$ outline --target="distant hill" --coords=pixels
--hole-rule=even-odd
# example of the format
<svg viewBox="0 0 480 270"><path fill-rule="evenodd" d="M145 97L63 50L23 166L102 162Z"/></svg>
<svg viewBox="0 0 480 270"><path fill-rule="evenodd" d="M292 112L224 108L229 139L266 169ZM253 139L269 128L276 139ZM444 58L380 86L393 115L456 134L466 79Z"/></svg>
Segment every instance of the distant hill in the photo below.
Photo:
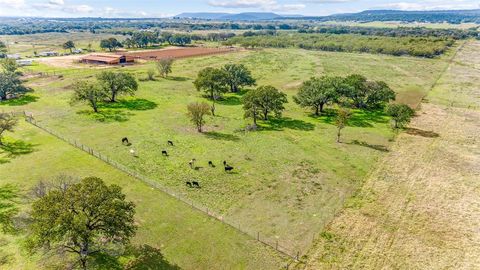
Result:
<svg viewBox="0 0 480 270"><path fill-rule="evenodd" d="M357 13L345 14L337 14L329 16L313 17L302 17L301 19L328 21L332 20L337 21L361 21L365 22L378 21L391 21L414 22L424 22L439 23L443 22L456 23L480 23L480 9L475 10L446 10L424 11L411 11L389 10L368 10Z"/></svg>
<svg viewBox="0 0 480 270"><path fill-rule="evenodd" d="M190 18L206 20L219 20L240 21L246 21L269 20L274 20L281 17L286 18L299 17L302 15L281 15L273 13L267 12L247 12L243 13L234 14L226 13L184 13L174 16L176 18Z"/></svg>

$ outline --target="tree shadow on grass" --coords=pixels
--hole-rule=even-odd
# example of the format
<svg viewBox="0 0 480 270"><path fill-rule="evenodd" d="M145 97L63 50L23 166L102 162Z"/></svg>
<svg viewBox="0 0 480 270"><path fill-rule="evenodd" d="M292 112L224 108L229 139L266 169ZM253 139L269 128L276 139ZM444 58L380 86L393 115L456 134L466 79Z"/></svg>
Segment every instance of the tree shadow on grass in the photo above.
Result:
<svg viewBox="0 0 480 270"><path fill-rule="evenodd" d="M225 96L221 99L216 102L222 105L228 105L230 106L241 105L242 103L241 97L234 95L235 96L230 95L226 96Z"/></svg>
<svg viewBox="0 0 480 270"><path fill-rule="evenodd" d="M373 127L375 123L388 123L389 119L383 110L352 110L353 113L351 117L348 121L348 126L353 127ZM314 115L310 115L311 117L316 119L323 123L330 124L335 124L336 119L337 115L337 111L333 109L325 109L325 111L319 116Z"/></svg>
<svg viewBox="0 0 480 270"><path fill-rule="evenodd" d="M116 101L118 102L103 103L99 105L99 108L111 109L115 109L119 110L122 109L126 109L132 111L138 111L151 110L157 107L158 105L154 102L144 99L125 99L121 100Z"/></svg>
<svg viewBox="0 0 480 270"><path fill-rule="evenodd" d="M347 144L356 145L357 145L373 149L378 151L385 152L389 152L389 150L386 146L382 145L369 144L369 143L362 141L354 140L351 142Z"/></svg>
<svg viewBox="0 0 480 270"><path fill-rule="evenodd" d="M410 135L421 136L427 138L436 138L440 136L438 133L431 131L426 131L414 128L406 128L406 133Z"/></svg>
<svg viewBox="0 0 480 270"><path fill-rule="evenodd" d="M124 122L129 120L129 116L135 115L134 114L121 111L122 110L107 110L103 109L105 110L101 110L97 113L94 112L90 110L86 110L78 111L77 114L81 114L86 115L92 118L97 121L102 122Z"/></svg>
<svg viewBox="0 0 480 270"><path fill-rule="evenodd" d="M26 105L30 103L38 101L39 97L31 95L23 95L22 97L6 100L7 101L2 101L0 102L0 106L21 106Z"/></svg>
<svg viewBox="0 0 480 270"><path fill-rule="evenodd" d="M285 129L285 128L294 130L311 131L315 129L315 125L304 121L290 118L273 118L268 121L264 122L263 122L261 126L260 124L258 130L263 131L261 130L274 131L281 131Z"/></svg>
<svg viewBox="0 0 480 270"><path fill-rule="evenodd" d="M186 77L174 76L167 76L165 79L169 80L174 81L182 82L187 81L190 79Z"/></svg>
<svg viewBox="0 0 480 270"><path fill-rule="evenodd" d="M34 147L36 146L36 145L19 140L15 140L17 141L4 141L2 146L1 144L0 147L0 153L4 154L9 158L16 158L16 157L29 154L35 151ZM4 158L4 163L8 162L8 160ZM2 159L0 159L0 164L2 163Z"/></svg>
<svg viewBox="0 0 480 270"><path fill-rule="evenodd" d="M207 132L203 133L207 138L216 140L233 141L239 141L240 139L238 136L231 134L222 133L218 132L210 131L212 132Z"/></svg>
<svg viewBox="0 0 480 270"><path fill-rule="evenodd" d="M160 249L147 245L143 245L139 246L127 246L121 260L119 256L115 256L105 253L98 253L93 256L93 263L94 269L135 270L148 270L152 269L165 270L181 270L179 266L172 264L165 258Z"/></svg>

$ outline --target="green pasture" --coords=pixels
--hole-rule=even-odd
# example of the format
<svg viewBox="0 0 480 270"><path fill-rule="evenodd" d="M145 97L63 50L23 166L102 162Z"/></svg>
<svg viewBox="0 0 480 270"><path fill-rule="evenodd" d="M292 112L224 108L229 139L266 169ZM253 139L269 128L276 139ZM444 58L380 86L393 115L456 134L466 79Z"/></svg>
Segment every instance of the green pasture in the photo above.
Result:
<svg viewBox="0 0 480 270"><path fill-rule="evenodd" d="M335 143L336 128L334 124L335 108L329 108L324 115L315 118L308 109L302 109L293 102L292 98L303 81L313 76L360 73L370 79L386 81L398 94L397 101L414 106L418 105L447 63L448 55L437 59L428 59L365 54L321 52L292 49L266 49L213 56L176 60L170 78L143 82L147 70L155 67L152 63L116 69L134 73L141 81L140 88L135 97L125 97L116 104L103 104L99 114L93 114L88 106L80 105L70 106L71 85L77 79L93 79L100 69L73 68L69 69L54 68L43 65L32 66L29 70L55 72L56 76L36 77L32 75L27 83L36 91L22 99L0 105L0 110L25 110L32 113L39 122L71 139L75 139L126 166L217 212L252 233L260 232L260 237L278 242L289 250L305 252L312 240L342 207L344 200L354 193L380 157L387 151L394 135L390 128L389 120L381 111L367 112L357 110L344 132L343 143ZM227 94L217 107L218 117L208 117L206 131L202 134L196 132L186 115L186 104L198 100L208 101L194 89L192 82L200 69L210 66L218 67L227 63L243 63L251 70L259 85L270 84L287 93L289 100L282 118L260 123L260 130L246 133L243 128L252 121L244 118L241 103L242 94ZM194 179L201 183L202 189L188 189L184 182ZM233 173L225 173L221 163L225 160L235 168ZM141 230L155 230L155 220L148 220ZM157 204L152 201L143 199L139 205L146 208ZM133 145L128 147L121 145L121 137L128 137ZM194 157L197 161L197 169L191 169L187 164ZM134 158L128 153L131 148L135 149L140 157ZM59 166L77 164L58 160ZM33 165L26 162L16 165L28 168ZM162 157L161 150L169 151L169 157ZM175 147L167 146L167 140L174 141ZM216 167L208 167L207 161L213 161ZM196 241L209 240L200 235Z"/></svg>

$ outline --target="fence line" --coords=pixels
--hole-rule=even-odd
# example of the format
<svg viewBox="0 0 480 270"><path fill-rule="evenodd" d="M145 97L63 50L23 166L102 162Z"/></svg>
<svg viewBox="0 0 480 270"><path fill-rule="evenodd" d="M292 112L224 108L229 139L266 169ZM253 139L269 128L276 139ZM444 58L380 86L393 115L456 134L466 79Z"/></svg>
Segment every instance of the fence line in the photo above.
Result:
<svg viewBox="0 0 480 270"><path fill-rule="evenodd" d="M25 112L20 113L16 112L15 115L24 115L26 122L34 126L75 147L97 158L123 172L143 182L151 187L155 188L193 208L206 214L244 234L247 235L261 243L272 248L282 254L298 262L300 258L300 251L295 252L282 245L278 240L273 241L266 238L262 238L262 234L259 231L253 232L241 226L241 224L216 213L207 207L204 206L186 198L170 189L136 172L117 162L105 155L87 146L82 144L76 140L71 140L44 126L39 123L30 115ZM290 263L285 266L287 270L290 264Z"/></svg>

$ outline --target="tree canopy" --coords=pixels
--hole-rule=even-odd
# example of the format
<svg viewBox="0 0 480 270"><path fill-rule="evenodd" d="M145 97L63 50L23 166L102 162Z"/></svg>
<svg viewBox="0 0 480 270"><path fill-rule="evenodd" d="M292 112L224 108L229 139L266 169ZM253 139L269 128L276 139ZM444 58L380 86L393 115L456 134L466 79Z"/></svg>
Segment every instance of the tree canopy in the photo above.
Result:
<svg viewBox="0 0 480 270"><path fill-rule="evenodd" d="M212 115L215 115L215 103L217 99L221 97L222 94L228 91L228 89L225 80L226 75L224 70L210 67L206 67L208 68L203 69L199 72L195 81L194 80L194 85L198 91L204 91L209 97L213 102L211 107Z"/></svg>
<svg viewBox="0 0 480 270"><path fill-rule="evenodd" d="M138 84L134 76L128 73L123 72L103 71L97 77L100 83L101 88L105 91L106 95L108 95L111 102L116 102L117 95L124 94L128 94L133 95L138 89Z"/></svg>
<svg viewBox="0 0 480 270"><path fill-rule="evenodd" d="M112 38L105 39L100 41L100 47L103 49L107 49L110 51L114 51L118 48L122 47L123 45L117 39L112 37Z"/></svg>
<svg viewBox="0 0 480 270"><path fill-rule="evenodd" d="M390 101L395 100L396 96L395 92L384 82L380 81L368 81L364 76L357 74L353 74L345 77L345 83L350 87L344 88L343 96L349 98L354 107L362 109L367 108L377 108Z"/></svg>
<svg viewBox="0 0 480 270"><path fill-rule="evenodd" d="M109 245L126 245L135 233L136 227L134 223L135 205L131 202L126 201L120 187L116 185L107 186L101 179L94 177L89 177L83 179L79 182L62 189L51 190L44 196L32 203L31 217L33 222L30 226L29 247L33 250L44 248L51 250L63 250L76 255L83 269L87 269L88 260L92 255L100 253Z"/></svg>
<svg viewBox="0 0 480 270"><path fill-rule="evenodd" d="M410 122L411 118L414 116L415 112L412 108L405 104L401 104L391 103L386 108L386 114L392 117L393 124L393 128L397 129L403 127Z"/></svg>
<svg viewBox="0 0 480 270"><path fill-rule="evenodd" d="M284 104L288 102L286 94L281 92L273 86L267 85L265 86L261 86L253 90L248 91L245 95L243 99L243 107L245 111L245 117L253 117L255 123L259 114L261 114L264 120L268 120L268 116L272 111L276 117L280 117L284 109Z"/></svg>
<svg viewBox="0 0 480 270"><path fill-rule="evenodd" d="M31 91L31 89L23 85L23 84L18 75L18 74L10 72L0 72L0 101L8 99L8 98L17 97L20 95L24 94Z"/></svg>
<svg viewBox="0 0 480 270"><path fill-rule="evenodd" d="M71 50L75 48L75 45L73 41L70 40L66 42L62 45L63 49L70 50L70 53L73 51Z"/></svg>
<svg viewBox="0 0 480 270"><path fill-rule="evenodd" d="M191 121L196 127L198 132L202 132L202 129L205 123L205 116L210 114L210 107L207 103L203 102L195 102L188 104L187 108L188 112L188 115Z"/></svg>
<svg viewBox="0 0 480 270"><path fill-rule="evenodd" d="M73 85L74 93L71 99L72 103L80 102L84 102L88 104L97 114L98 110L98 103L108 97L106 92L94 82L82 81L78 81Z"/></svg>
<svg viewBox="0 0 480 270"><path fill-rule="evenodd" d="M315 111L315 115L319 115L323 110L325 105L329 103L337 101L343 90L346 86L343 82L343 78L339 77L324 76L320 78L313 77L309 81L304 82L296 96L294 96L294 101L302 107L310 107Z"/></svg>
<svg viewBox="0 0 480 270"><path fill-rule="evenodd" d="M157 69L160 75L160 76L164 78L168 76L168 74L172 72L173 58L161 58L156 64Z"/></svg>
<svg viewBox="0 0 480 270"><path fill-rule="evenodd" d="M222 68L225 72L226 78L225 76L225 81L229 86L231 92L238 92L240 87L247 86L251 86L255 85L256 81L252 76L250 71L242 64L227 64Z"/></svg>
<svg viewBox="0 0 480 270"><path fill-rule="evenodd" d="M11 114L7 113L0 113L0 146L3 145L3 135L5 131L9 131L12 132L14 131L14 127L18 124L18 120Z"/></svg>

